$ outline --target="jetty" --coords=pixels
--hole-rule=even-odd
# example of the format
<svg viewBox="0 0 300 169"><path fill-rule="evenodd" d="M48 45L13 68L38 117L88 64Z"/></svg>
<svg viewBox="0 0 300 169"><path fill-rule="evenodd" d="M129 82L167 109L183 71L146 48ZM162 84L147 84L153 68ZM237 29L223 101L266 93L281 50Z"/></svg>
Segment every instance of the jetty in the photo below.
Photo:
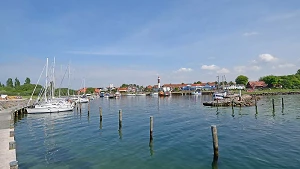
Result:
<svg viewBox="0 0 300 169"><path fill-rule="evenodd" d="M17 99L13 100L0 100L0 167L1 169L5 169L18 168L18 163L16 160L16 143L14 139L14 122L15 116L17 116L22 113L26 111L25 108L28 100L22 99Z"/></svg>
<svg viewBox="0 0 300 169"><path fill-rule="evenodd" d="M260 100L260 97L248 95L242 95L241 97L238 95L230 95L221 100L216 100L208 102L204 102L203 105L205 106L222 107L227 107L231 106L234 107L238 106L241 107L250 106L254 106L256 105L258 100Z"/></svg>

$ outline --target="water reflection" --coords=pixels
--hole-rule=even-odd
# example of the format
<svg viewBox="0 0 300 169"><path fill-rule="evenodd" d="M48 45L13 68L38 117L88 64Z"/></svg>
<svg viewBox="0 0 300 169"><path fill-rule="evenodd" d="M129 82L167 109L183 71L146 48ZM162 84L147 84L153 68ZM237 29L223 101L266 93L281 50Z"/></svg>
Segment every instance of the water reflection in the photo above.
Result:
<svg viewBox="0 0 300 169"><path fill-rule="evenodd" d="M153 156L154 154L153 144L153 140L150 140L149 142L149 146L150 156Z"/></svg>
<svg viewBox="0 0 300 169"><path fill-rule="evenodd" d="M119 139L122 140L122 129L117 130L119 131Z"/></svg>
<svg viewBox="0 0 300 169"><path fill-rule="evenodd" d="M218 159L214 157L213 158L212 165L212 169L218 169Z"/></svg>

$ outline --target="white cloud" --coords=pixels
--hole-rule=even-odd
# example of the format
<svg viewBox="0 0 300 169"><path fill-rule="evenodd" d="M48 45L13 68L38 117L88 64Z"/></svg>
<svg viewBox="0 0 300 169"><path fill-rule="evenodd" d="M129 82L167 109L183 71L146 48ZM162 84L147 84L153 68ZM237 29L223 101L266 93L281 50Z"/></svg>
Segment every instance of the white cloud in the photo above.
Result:
<svg viewBox="0 0 300 169"><path fill-rule="evenodd" d="M181 68L176 71L177 72L189 72L194 71L190 68Z"/></svg>
<svg viewBox="0 0 300 169"><path fill-rule="evenodd" d="M219 67L213 64L211 65L203 65L202 64L201 69L208 70L218 70L219 68Z"/></svg>
<svg viewBox="0 0 300 169"><path fill-rule="evenodd" d="M242 35L245 36L250 36L257 35L259 33L257 32L246 32Z"/></svg>
<svg viewBox="0 0 300 169"><path fill-rule="evenodd" d="M230 71L228 69L224 68L217 70L217 73L224 73L222 74L230 73Z"/></svg>
<svg viewBox="0 0 300 169"><path fill-rule="evenodd" d="M236 71L238 73L244 73L246 70L246 66L236 66L235 68L234 66L234 71Z"/></svg>
<svg viewBox="0 0 300 169"><path fill-rule="evenodd" d="M261 69L261 67L257 66L253 66L248 68L251 70L257 71Z"/></svg>
<svg viewBox="0 0 300 169"><path fill-rule="evenodd" d="M294 67L296 65L289 63L285 63L287 64L279 64L278 67L281 68L285 68Z"/></svg>
<svg viewBox="0 0 300 169"><path fill-rule="evenodd" d="M260 55L259 56L260 60L264 62L273 62L277 60L278 59L270 54L262 54Z"/></svg>

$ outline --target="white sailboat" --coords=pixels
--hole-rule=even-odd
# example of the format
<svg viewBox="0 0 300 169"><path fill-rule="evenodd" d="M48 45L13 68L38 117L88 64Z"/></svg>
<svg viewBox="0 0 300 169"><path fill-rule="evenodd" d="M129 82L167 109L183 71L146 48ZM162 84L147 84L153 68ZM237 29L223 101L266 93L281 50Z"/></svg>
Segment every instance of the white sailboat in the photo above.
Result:
<svg viewBox="0 0 300 169"><path fill-rule="evenodd" d="M54 90L55 90L54 85L54 66L53 67L53 74L52 76L53 78L50 86L48 87L48 59L47 57L46 68L46 76L44 92L44 102L40 102L33 106L35 107L31 108L27 108L27 112L30 114L45 113L59 112L68 111L72 111L74 106L74 105L69 102L65 100L59 99L55 99L54 94L55 93ZM51 96L49 100L47 94L47 89L49 88L51 89L49 93L50 93ZM34 92L36 88L35 88L32 94L33 95ZM54 64L52 64L55 65L55 61L54 59ZM32 97L31 95L31 99L30 99L31 101ZM39 96L38 99L39 101Z"/></svg>

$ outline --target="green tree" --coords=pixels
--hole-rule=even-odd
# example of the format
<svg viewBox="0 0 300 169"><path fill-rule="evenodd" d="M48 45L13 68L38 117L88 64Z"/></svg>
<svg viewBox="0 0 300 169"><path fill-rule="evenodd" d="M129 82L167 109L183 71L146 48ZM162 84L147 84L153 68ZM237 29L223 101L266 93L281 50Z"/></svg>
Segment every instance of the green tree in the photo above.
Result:
<svg viewBox="0 0 300 169"><path fill-rule="evenodd" d="M25 84L30 84L31 82L30 78L26 77L24 85Z"/></svg>
<svg viewBox="0 0 300 169"><path fill-rule="evenodd" d="M239 75L235 80L236 84L242 84L246 85L248 82L248 77L243 75Z"/></svg>
<svg viewBox="0 0 300 169"><path fill-rule="evenodd" d="M7 83L6 81L6 86L9 87L13 88L14 86L13 87L13 82L12 78L8 78Z"/></svg>
<svg viewBox="0 0 300 169"><path fill-rule="evenodd" d="M194 84L201 84L201 81L196 81L198 82L194 82Z"/></svg>
<svg viewBox="0 0 300 169"><path fill-rule="evenodd" d="M14 86L17 87L21 86L20 85L20 81L17 79L19 78L15 78Z"/></svg>
<svg viewBox="0 0 300 169"><path fill-rule="evenodd" d="M296 75L300 75L300 69L298 69L296 73Z"/></svg>
<svg viewBox="0 0 300 169"><path fill-rule="evenodd" d="M231 81L230 80L229 85L234 85L234 83L235 82Z"/></svg>
<svg viewBox="0 0 300 169"><path fill-rule="evenodd" d="M278 84L279 78L278 77L273 75L268 75L270 76L265 76L260 78L260 79L258 80L263 81L269 86L267 87L273 87Z"/></svg>

